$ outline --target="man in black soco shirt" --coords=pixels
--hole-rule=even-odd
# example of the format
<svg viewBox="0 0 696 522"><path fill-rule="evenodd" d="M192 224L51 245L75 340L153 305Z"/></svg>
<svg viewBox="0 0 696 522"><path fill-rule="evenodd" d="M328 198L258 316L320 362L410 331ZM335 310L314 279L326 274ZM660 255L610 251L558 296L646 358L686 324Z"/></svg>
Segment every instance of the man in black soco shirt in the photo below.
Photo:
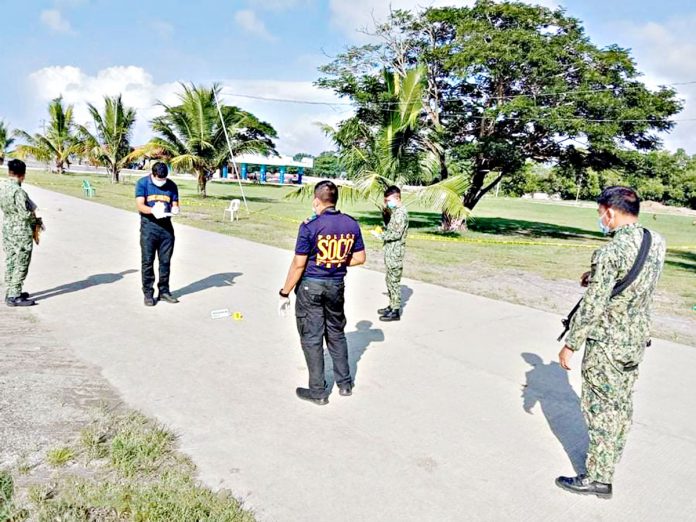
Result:
<svg viewBox="0 0 696 522"><path fill-rule="evenodd" d="M290 305L290 293L294 288L296 292L296 316L297 326L309 372L309 388L296 388L298 398L322 405L327 404L329 392L324 377L324 363L323 342L325 337L328 350L332 358L336 383L342 396L351 396L353 385L349 367L347 344L345 333L346 318L344 311L344 281L348 266L363 265L366 259L365 248L357 220L336 210L335 206L338 199L338 188L331 181L322 181L315 186L313 205L314 215L300 226L293 260L290 267L285 284L280 291L280 314L284 315Z"/></svg>

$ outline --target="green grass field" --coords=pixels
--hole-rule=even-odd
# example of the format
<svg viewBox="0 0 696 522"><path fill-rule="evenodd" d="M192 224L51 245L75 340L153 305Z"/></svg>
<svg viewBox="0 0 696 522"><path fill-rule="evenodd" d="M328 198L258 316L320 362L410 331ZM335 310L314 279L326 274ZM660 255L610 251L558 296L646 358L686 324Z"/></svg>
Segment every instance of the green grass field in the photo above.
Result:
<svg viewBox="0 0 696 522"><path fill-rule="evenodd" d="M501 198L487 198L476 209L465 234L442 234L437 231L439 215L412 204L406 195L411 221L405 276L478 294L562 313L573 304L574 296L568 296L569 281L575 282L581 273L588 269L592 251L606 241L597 228L597 214L594 208ZM231 199L240 197L239 185L231 183L209 183L209 198L198 197L194 181L179 181L183 212L177 222L288 249L293 247L298 224L311 213L310 201L284 198L293 188L245 184L250 213L242 212L239 222L223 221L223 211ZM696 329L696 311L691 310L696 303L696 228L693 217L676 215L643 213L642 219L645 224L665 237L670 248L657 302L657 312L675 317ZM81 179L89 179L97 191L96 202L134 211L133 179L114 186L104 177L73 174L61 176L45 173L29 172L28 183L82 198ZM357 218L366 231L381 223L381 215L375 204L364 202L342 204L341 209ZM381 244L367 233L368 267L382 270ZM677 340L695 342L693 338L663 329L657 334Z"/></svg>

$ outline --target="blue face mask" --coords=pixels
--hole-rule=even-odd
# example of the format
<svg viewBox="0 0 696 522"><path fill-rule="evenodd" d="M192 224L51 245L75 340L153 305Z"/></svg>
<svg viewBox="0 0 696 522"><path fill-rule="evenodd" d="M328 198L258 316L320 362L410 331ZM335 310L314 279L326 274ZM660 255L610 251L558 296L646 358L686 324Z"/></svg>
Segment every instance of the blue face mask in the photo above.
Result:
<svg viewBox="0 0 696 522"><path fill-rule="evenodd" d="M391 200L390 200L388 201L387 202L387 206L389 209L393 209L397 207L397 203L395 201Z"/></svg>
<svg viewBox="0 0 696 522"><path fill-rule="evenodd" d="M600 230L605 236L610 234L611 232L611 228L603 223L603 218L606 214L606 212L599 217L598 222L598 226Z"/></svg>

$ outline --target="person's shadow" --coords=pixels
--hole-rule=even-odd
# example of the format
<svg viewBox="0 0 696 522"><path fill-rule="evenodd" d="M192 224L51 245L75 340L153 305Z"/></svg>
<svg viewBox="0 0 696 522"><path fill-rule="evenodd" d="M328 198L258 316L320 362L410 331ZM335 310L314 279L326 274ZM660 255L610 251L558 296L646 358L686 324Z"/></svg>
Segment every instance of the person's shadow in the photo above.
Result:
<svg viewBox="0 0 696 522"><path fill-rule="evenodd" d="M130 269L117 273L107 273L91 275L85 279L78 281L61 285L56 287L31 294L31 299L39 301L87 289L96 286L116 283L121 280L127 275L138 272L138 270Z"/></svg>
<svg viewBox="0 0 696 522"><path fill-rule="evenodd" d="M589 442L585 420L581 412L580 399L570 385L567 372L556 361L545 364L541 357L532 353L523 353L522 357L533 368L526 373L526 383L523 387L523 408L528 414L533 414L532 410L538 403L554 436L558 439L569 458L577 474L584 473L585 469L584 461Z"/></svg>
<svg viewBox="0 0 696 522"><path fill-rule="evenodd" d="M210 288L230 286L234 285L234 279L244 274L240 273L220 273L208 276L198 281L192 283L173 292L173 295L178 298L187 295L199 292Z"/></svg>
<svg viewBox="0 0 696 522"><path fill-rule="evenodd" d="M401 285L401 293L402 307L402 311L405 309L414 292L413 293L413 289L408 286L404 285Z"/></svg>
<svg viewBox="0 0 696 522"><path fill-rule="evenodd" d="M373 324L371 321L363 320L356 323L356 330L351 332L347 332L346 336L348 347L348 358L351 376L355 384L358 370L358 363L370 345L374 342L383 342L385 338L382 329L372 328ZM325 379L327 383L327 389L331 389L335 382L334 378L332 361L329 353L326 349L324 353L325 361Z"/></svg>

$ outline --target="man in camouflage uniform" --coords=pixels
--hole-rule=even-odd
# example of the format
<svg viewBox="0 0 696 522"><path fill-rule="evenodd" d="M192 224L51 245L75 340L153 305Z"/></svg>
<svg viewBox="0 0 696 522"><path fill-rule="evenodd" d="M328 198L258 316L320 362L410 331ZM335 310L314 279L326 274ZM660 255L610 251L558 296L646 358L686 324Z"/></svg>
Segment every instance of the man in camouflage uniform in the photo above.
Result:
<svg viewBox="0 0 696 522"><path fill-rule="evenodd" d="M598 199L599 225L603 232L612 236L612 240L594 253L590 272L583 275L581 283L587 290L579 307L570 324L570 330L559 356L560 365L568 371L572 354L586 345L582 366L582 392L581 403L589 434L589 446L586 461L586 474L575 477L560 477L555 481L560 488L576 493L611 498L614 469L622 454L632 419L632 392L650 335L651 310L655 289L664 265L666 246L662 237L651 231L652 243L644 266L633 283L612 299L612 291L616 283L626 276L636 261L644 235L644 229L638 222L640 200L635 191L626 187L611 187L604 190Z"/></svg>
<svg viewBox="0 0 696 522"><path fill-rule="evenodd" d="M0 208L4 213L3 230L3 246L6 256L6 269L5 273L6 295L5 302L10 307L36 305L35 301L29 299L29 294L22 292L23 283L27 276L32 254L34 227L38 221L34 213L35 207L21 186L26 174L26 166L21 160L12 160L8 162L9 180L0 183Z"/></svg>
<svg viewBox="0 0 696 522"><path fill-rule="evenodd" d="M408 214L401 201L401 190L395 186L390 186L384 193L386 209L389 215L385 231L381 234L374 234L384 242L384 255L386 271L386 282L389 299L389 306L378 310L381 322L400 321L401 309L401 288L400 284L402 275L406 241L409 223Z"/></svg>

